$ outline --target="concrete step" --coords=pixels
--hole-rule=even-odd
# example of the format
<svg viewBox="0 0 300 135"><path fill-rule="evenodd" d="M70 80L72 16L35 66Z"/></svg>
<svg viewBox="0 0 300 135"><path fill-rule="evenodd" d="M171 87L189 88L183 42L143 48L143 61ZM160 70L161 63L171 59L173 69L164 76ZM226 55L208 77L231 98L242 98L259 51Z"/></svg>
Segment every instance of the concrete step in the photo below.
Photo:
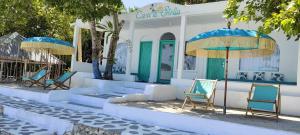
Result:
<svg viewBox="0 0 300 135"><path fill-rule="evenodd" d="M0 134L3 135L54 135L54 132L50 132L49 130L43 128L36 125L34 125L28 122L26 122L16 119L11 118L5 115L1 115L3 116L0 116Z"/></svg>
<svg viewBox="0 0 300 135"><path fill-rule="evenodd" d="M11 97L0 95L0 104L3 105L3 113L9 117L32 123L40 126L52 132L56 132L58 135L69 134L81 134L84 132L86 133L82 135L97 134L127 134L148 134L179 135L192 134L192 133L158 127L159 126L151 126L143 124L138 123L134 121L129 120L115 117L102 113L82 110L76 110L68 109L61 107L50 106L50 105L30 100L25 100L15 97Z"/></svg>
<svg viewBox="0 0 300 135"><path fill-rule="evenodd" d="M93 96L78 94L71 94L69 98L69 102L72 103L82 105L93 107L100 108L104 107L103 106L103 105L107 99L97 97Z"/></svg>
<svg viewBox="0 0 300 135"><path fill-rule="evenodd" d="M119 97L120 97L124 94L116 93L104 93L99 95L95 95L81 94L71 93L71 94L69 98L69 103L71 103L85 106L98 108L102 108L104 104L107 100L108 98Z"/></svg>

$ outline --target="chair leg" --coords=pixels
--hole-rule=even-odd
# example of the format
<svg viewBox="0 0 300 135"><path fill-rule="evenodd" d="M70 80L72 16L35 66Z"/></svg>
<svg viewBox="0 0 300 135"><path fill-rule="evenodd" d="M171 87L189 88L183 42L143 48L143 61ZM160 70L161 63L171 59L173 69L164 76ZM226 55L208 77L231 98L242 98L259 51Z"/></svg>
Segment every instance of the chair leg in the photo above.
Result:
<svg viewBox="0 0 300 135"><path fill-rule="evenodd" d="M71 88L63 84L56 84L56 87L52 90L56 90L58 88L62 88L60 89L67 90Z"/></svg>
<svg viewBox="0 0 300 135"><path fill-rule="evenodd" d="M44 90L45 90L51 86L52 85L44 85Z"/></svg>
<svg viewBox="0 0 300 135"><path fill-rule="evenodd" d="M196 106L194 102L192 101L191 97L187 97L188 102L191 104L192 104L194 110L196 107Z"/></svg>
<svg viewBox="0 0 300 135"><path fill-rule="evenodd" d="M183 104L181 108L184 109L184 107L187 101L187 97L186 97Z"/></svg>
<svg viewBox="0 0 300 135"><path fill-rule="evenodd" d="M28 82L32 83L27 87L32 87L35 83L30 81Z"/></svg>
<svg viewBox="0 0 300 135"><path fill-rule="evenodd" d="M189 100L191 103L193 107L193 109L196 109L196 105L189 97Z"/></svg>
<svg viewBox="0 0 300 135"><path fill-rule="evenodd" d="M276 108L276 117L278 123L279 117L279 109L278 105L275 104Z"/></svg>
<svg viewBox="0 0 300 135"><path fill-rule="evenodd" d="M212 110L215 111L215 108L214 104L211 104Z"/></svg>
<svg viewBox="0 0 300 135"><path fill-rule="evenodd" d="M53 89L53 90L57 90L58 87L59 89L59 86L55 86Z"/></svg>
<svg viewBox="0 0 300 135"><path fill-rule="evenodd" d="M208 109L211 105L209 98L207 101L207 104L205 108L207 111Z"/></svg>

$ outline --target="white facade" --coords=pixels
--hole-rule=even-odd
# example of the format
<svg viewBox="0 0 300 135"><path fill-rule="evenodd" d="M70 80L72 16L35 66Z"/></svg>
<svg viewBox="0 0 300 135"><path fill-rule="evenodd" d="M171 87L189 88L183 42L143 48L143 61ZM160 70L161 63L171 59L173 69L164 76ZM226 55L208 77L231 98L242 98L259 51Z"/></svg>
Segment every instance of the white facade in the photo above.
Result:
<svg viewBox="0 0 300 135"><path fill-rule="evenodd" d="M129 41L131 49L128 49L129 53L127 53L126 75L128 76L132 73L138 73L140 52L140 43L143 41L152 41L151 68L149 82L157 82L159 55L159 49L160 39L162 35L169 32L175 35L175 50L174 55L173 78L183 78L187 79L202 78L206 78L206 63L207 58L197 58L195 70L190 70L188 71L183 69L184 56L184 49L185 41L187 41L196 35L203 32L226 27L226 21L223 16L222 12L225 8L226 2L218 2L203 4L189 6L185 6L168 3L158 3L144 7L138 11L133 13L121 15L120 18L125 20L125 25L122 31L121 31L119 43L124 43ZM281 32L274 32L269 35L274 38L278 44L280 49L280 60L279 73L284 74L286 82L297 82L297 73L298 53L298 43L293 40L286 40L285 35ZM229 78L236 78L237 72L239 72L239 59L230 59ZM246 24L241 23L237 24L233 24L232 28L251 29L257 29L257 25L253 23ZM74 38L74 46L76 46L77 40L76 35L79 31L78 28L89 28L88 24L77 21ZM167 12L161 12L155 16L152 12L152 10L161 10L168 7L169 11ZM105 45L104 56L108 52L108 44ZM270 78L271 74L270 72L266 72L266 78ZM248 76L252 76L251 71Z"/></svg>
<svg viewBox="0 0 300 135"><path fill-rule="evenodd" d="M136 12L127 14L120 15L120 19L125 20L125 25L121 32L119 43L128 43L129 47L127 55L126 74L119 74L114 77L118 80L136 81L136 79L131 73L139 73L140 46L142 41L151 41L152 43L151 64L148 82L157 82L159 71L158 67L159 63L160 41L162 36L166 33L172 33L175 37L174 61L172 70L173 74L171 84L177 86L178 88L177 98L181 99L185 88L191 83L191 79L197 78L206 79L207 69L207 58L197 58L195 70L183 70L184 60L185 42L200 33L216 29L227 27L227 23L222 13L226 5L226 1L195 5L185 6L168 3L157 3L146 6ZM285 114L299 115L300 110L287 106L290 104L295 104L300 103L299 96L300 98L300 65L298 68L298 63L300 63L300 51L299 42L297 42L292 39L288 40L282 32L273 32L269 35L275 39L278 44L280 51L279 73L284 74L285 82L291 82L295 85L282 85L282 90L284 110ZM228 88L229 106L240 108L244 108L246 103L247 93L249 91L251 83L239 82L230 82ZM234 79L239 71L239 59L229 59L229 77ZM77 62L73 58L72 62L73 70L76 70L80 72L92 72L90 64ZM231 28L250 29L257 29L258 24L252 23L247 24L243 23L233 24ZM78 34L77 28L89 29L89 25L78 20L75 24L74 47L78 40L76 34ZM223 82L220 80L217 92L216 103L222 106L223 96ZM107 54L109 44L105 44L104 55ZM254 71L249 71L249 79L251 80ZM271 78L271 72L266 72L266 78ZM153 14L152 10L159 11L158 14ZM110 19L109 16L103 20ZM238 100L242 102L234 102Z"/></svg>

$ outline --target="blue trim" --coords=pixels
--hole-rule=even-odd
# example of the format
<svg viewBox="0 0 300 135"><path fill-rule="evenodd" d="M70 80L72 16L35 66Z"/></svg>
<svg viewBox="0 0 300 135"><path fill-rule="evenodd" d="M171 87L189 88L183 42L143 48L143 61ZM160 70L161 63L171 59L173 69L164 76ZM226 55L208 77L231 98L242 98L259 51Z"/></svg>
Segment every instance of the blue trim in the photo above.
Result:
<svg viewBox="0 0 300 135"><path fill-rule="evenodd" d="M52 43L60 45L64 45L67 46L72 47L71 43L66 41L61 40L49 37L30 37L32 38L27 38L24 40L22 41L25 42L43 42Z"/></svg>
<svg viewBox="0 0 300 135"><path fill-rule="evenodd" d="M198 40L210 38L215 37L234 36L239 37L254 37L265 38L269 39L274 40L273 38L265 34L261 33L258 32L254 30L250 30L238 29L239 28L234 29L222 28L223 29L219 29L203 33L200 34L194 37L187 42L191 42L196 41Z"/></svg>

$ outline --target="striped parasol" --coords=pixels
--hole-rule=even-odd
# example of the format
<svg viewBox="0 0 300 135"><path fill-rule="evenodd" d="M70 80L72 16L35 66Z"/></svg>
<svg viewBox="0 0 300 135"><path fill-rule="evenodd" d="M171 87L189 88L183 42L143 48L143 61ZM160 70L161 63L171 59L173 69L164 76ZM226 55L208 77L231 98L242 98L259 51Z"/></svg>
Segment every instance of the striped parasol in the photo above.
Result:
<svg viewBox="0 0 300 135"><path fill-rule="evenodd" d="M269 56L269 55L273 54L277 47L276 41L268 35L264 34L258 32L253 30L236 29L222 28L224 29L219 29L199 34L188 41L186 48L186 54L188 55L205 57L212 58L226 58L225 75L225 81L224 102L224 106L223 113L226 114L226 105L227 91L228 69L228 58L245 58Z"/></svg>
<svg viewBox="0 0 300 135"><path fill-rule="evenodd" d="M74 50L73 46L68 42L61 40L53 38L47 37L34 37L30 38L26 38L21 44L21 47L22 49L30 51L35 50L45 50L52 54L59 55L72 55L72 54Z"/></svg>

